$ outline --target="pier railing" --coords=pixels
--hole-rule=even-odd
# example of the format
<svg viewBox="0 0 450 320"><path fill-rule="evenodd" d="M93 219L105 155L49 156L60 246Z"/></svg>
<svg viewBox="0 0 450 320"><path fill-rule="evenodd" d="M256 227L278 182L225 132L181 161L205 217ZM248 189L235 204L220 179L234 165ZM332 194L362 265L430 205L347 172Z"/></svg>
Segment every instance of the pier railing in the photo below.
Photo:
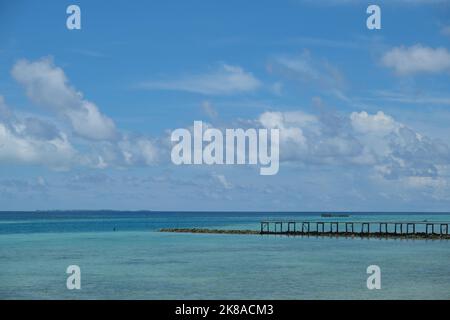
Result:
<svg viewBox="0 0 450 320"><path fill-rule="evenodd" d="M329 234L333 233L340 234L350 234L369 235L373 234L382 235L432 235L449 236L449 230L450 222L424 221L415 222L413 221L357 221L353 222L349 221L260 221L260 234Z"/></svg>

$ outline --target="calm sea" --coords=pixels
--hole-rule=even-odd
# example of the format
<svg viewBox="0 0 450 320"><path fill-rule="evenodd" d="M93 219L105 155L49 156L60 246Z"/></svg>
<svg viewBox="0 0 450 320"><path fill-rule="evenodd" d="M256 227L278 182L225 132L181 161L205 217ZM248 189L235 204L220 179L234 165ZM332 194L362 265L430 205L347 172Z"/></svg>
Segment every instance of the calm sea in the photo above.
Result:
<svg viewBox="0 0 450 320"><path fill-rule="evenodd" d="M113 212L109 211L95 212L0 212L0 299L450 299L450 240L405 240L329 238L241 235L174 234L157 232L162 227L190 227L259 229L259 221L269 219L321 219L320 214L296 213L240 213ZM351 220L377 220L450 221L450 214L397 214L373 213L369 214L352 214ZM81 269L81 290L67 290L66 285L66 267L77 264ZM369 265L378 265L381 269L381 290L368 290L366 286L367 275L366 270Z"/></svg>

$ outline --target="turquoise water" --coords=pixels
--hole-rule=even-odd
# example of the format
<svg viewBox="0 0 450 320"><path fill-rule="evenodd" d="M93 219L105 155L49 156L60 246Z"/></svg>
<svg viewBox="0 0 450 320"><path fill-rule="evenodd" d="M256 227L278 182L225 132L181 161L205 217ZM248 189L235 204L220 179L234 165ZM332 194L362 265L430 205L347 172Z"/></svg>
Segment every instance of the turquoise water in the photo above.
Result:
<svg viewBox="0 0 450 320"><path fill-rule="evenodd" d="M259 220L274 219L325 219L313 214L196 213L103 212L41 212L37 213L0 213L0 298L7 299L277 299L450 299L450 242L442 240L397 240L235 235L178 234L160 233L156 230L165 227L194 227L259 229ZM351 216L350 220L379 220L450 221L450 215L365 214ZM366 267L374 264L381 267L382 290L368 290L366 286ZM65 269L70 265L78 265L81 269L81 290L67 290Z"/></svg>

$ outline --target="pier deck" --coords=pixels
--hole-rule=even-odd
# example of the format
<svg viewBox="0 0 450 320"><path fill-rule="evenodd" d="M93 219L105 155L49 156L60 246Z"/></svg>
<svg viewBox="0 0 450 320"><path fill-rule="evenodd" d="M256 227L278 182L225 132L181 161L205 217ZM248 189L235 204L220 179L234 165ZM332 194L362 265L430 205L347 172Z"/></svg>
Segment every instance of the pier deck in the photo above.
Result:
<svg viewBox="0 0 450 320"><path fill-rule="evenodd" d="M428 236L439 236L443 238L450 238L449 228L450 222L430 221L338 221L320 221L260 221L260 234L308 235L332 234L341 235L378 236L390 236L395 235L399 236L406 235L427 237Z"/></svg>

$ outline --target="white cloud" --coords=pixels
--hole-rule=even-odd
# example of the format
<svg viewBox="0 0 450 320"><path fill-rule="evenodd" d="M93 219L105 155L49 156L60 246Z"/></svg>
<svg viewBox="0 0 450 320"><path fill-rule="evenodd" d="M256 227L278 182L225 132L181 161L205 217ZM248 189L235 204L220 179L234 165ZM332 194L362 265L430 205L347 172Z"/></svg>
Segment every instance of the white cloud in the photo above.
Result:
<svg viewBox="0 0 450 320"><path fill-rule="evenodd" d="M66 136L63 135L58 138L47 140L42 140L30 137L24 136L1 123L0 124L0 161L14 163L37 164L44 164L58 169L67 167L67 163L71 163L76 153L68 141Z"/></svg>
<svg viewBox="0 0 450 320"><path fill-rule="evenodd" d="M306 141L303 132L302 128L316 121L315 117L302 113L304 112L288 112L284 113L280 112L266 112L259 116L259 121L263 127L268 128L274 128L281 129L281 141L288 142L292 142L296 143L299 147L305 145Z"/></svg>
<svg viewBox="0 0 450 320"><path fill-rule="evenodd" d="M126 134L119 131L112 120L101 112L95 104L84 99L82 95L69 85L69 82L62 69L54 65L51 59L46 58L32 62L21 60L14 65L12 72L13 77L24 86L28 97L34 102L58 115L55 120L65 119L69 122L72 132L65 133L52 122L43 120L35 116L16 116L13 111L8 108L0 95L0 128L2 152L0 160L4 160L59 167L69 168L75 166L82 166L102 169L108 167L147 166L157 162L159 155L159 149L156 141L144 136ZM69 143L72 133L79 137L76 147Z"/></svg>
<svg viewBox="0 0 450 320"><path fill-rule="evenodd" d="M114 122L108 117L102 114L96 105L84 99L82 93L78 92L68 84L68 80L64 72L61 68L55 66L50 58L45 58L34 62L30 62L26 60L21 60L16 63L12 70L12 75L20 84L24 86L28 97L34 102L57 113L59 115L68 120L76 134L86 139L97 140L105 140L114 139L117 133Z"/></svg>
<svg viewBox="0 0 450 320"><path fill-rule="evenodd" d="M342 165L363 166L371 168L373 172L388 180L396 180L411 177L427 177L434 181L441 175L440 167L450 164L450 148L444 142L433 140L413 130L381 111L372 114L363 111L351 113L348 117L342 117L332 114L323 114L319 116L314 116L298 112L265 112L256 120L265 128L280 128L280 157L282 161L304 165L309 164Z"/></svg>
<svg viewBox="0 0 450 320"><path fill-rule="evenodd" d="M51 124L37 118L29 117L22 119L18 119L14 113L6 105L2 96L0 96L0 162L30 164L37 164L46 165L58 169L65 169L76 159L77 153L69 141L66 135Z"/></svg>
<svg viewBox="0 0 450 320"><path fill-rule="evenodd" d="M441 189L445 188L449 185L448 184L446 180L442 178L424 177L409 177L406 179L406 183L409 187L416 188L434 188Z"/></svg>
<svg viewBox="0 0 450 320"><path fill-rule="evenodd" d="M222 174L213 174L213 177L223 188L228 189L232 189L232 187L233 187L231 183L229 183L225 176Z"/></svg>
<svg viewBox="0 0 450 320"><path fill-rule="evenodd" d="M158 142L147 137L122 135L119 141L103 141L91 143L84 147L86 150L80 158L79 164L85 166L99 169L110 168L142 167L154 165L159 161L161 151L159 147Z"/></svg>
<svg viewBox="0 0 450 320"><path fill-rule="evenodd" d="M147 138L141 137L133 139L128 137L124 137L118 144L120 150L127 165L151 165L156 162L158 153L157 149L152 141Z"/></svg>
<svg viewBox="0 0 450 320"><path fill-rule="evenodd" d="M428 105L432 104L443 105L450 105L450 96L444 96L440 93L433 93L425 94L422 92L414 92L414 94L408 93L390 91L382 90L374 91L375 97L370 99L372 99L389 101L408 104L423 104Z"/></svg>
<svg viewBox="0 0 450 320"><path fill-rule="evenodd" d="M281 96L283 92L283 83L281 82L276 82L272 84L270 88L273 93L279 96Z"/></svg>
<svg viewBox="0 0 450 320"><path fill-rule="evenodd" d="M354 155L360 147L353 141L334 132L332 128L327 126L324 121L327 121L300 111L294 112L268 112L264 113L258 118L258 122L265 128L276 128L280 129L280 156L282 161L287 161L307 163L328 163L337 161L348 156Z"/></svg>
<svg viewBox="0 0 450 320"><path fill-rule="evenodd" d="M393 69L399 75L411 75L419 73L442 73L450 70L450 54L448 50L442 47L438 48L434 48L426 47L419 44L410 47L406 47L402 46L393 48L384 54L382 58L382 62L385 66Z"/></svg>
<svg viewBox="0 0 450 320"><path fill-rule="evenodd" d="M208 73L183 76L178 79L165 81L165 80L144 82L139 87L144 89L157 90L165 90L184 91L209 95L225 95L255 91L261 86L261 82L252 74L243 70L241 67L223 64L218 69Z"/></svg>
<svg viewBox="0 0 450 320"><path fill-rule="evenodd" d="M282 161L302 165L342 165L368 168L386 180L404 180L418 186L429 187L437 187L436 180L443 179L440 167L450 165L450 151L447 144L433 140L416 132L383 112L372 114L363 111L341 116L327 111L314 115L299 111L288 112L265 112L248 124L280 129L280 156ZM67 168L73 166L84 166L96 168L142 166L152 165L158 161L165 148L159 148L159 141L146 137L123 133L114 127L114 139L93 139L98 133L94 128L96 123L103 121L104 117L93 103L84 100L80 94L70 87L62 69L56 67L46 59L35 62L23 61L15 66L13 73L17 80L25 86L28 96L34 101L58 113L62 110L64 116L70 119L79 118L80 122L71 121L72 128L80 137L84 122L91 131L84 131L85 139L77 139L77 147L73 146L70 141L70 133L65 132L52 122L33 116L18 116L8 108L0 96L0 161L7 162L45 165L56 168ZM233 188L232 184L222 175L217 175L213 178L225 189ZM71 112L77 112L81 107L91 111L84 120L81 116L70 116ZM55 100L49 98L54 92Z"/></svg>
<svg viewBox="0 0 450 320"><path fill-rule="evenodd" d="M288 79L302 82L309 85L310 84L316 85L330 89L339 89L345 87L345 82L344 77L338 68L329 63L327 60L314 58L306 49L302 54L296 55L282 55L275 58L268 64L267 68L270 73L278 74Z"/></svg>
<svg viewBox="0 0 450 320"><path fill-rule="evenodd" d="M384 136L392 132L400 126L392 117L385 114L381 111L373 115L369 115L367 112L363 111L358 113L354 112L350 115L351 123L355 131L360 133L367 134L371 133L380 136Z"/></svg>
<svg viewBox="0 0 450 320"><path fill-rule="evenodd" d="M212 119L216 119L218 117L218 113L214 107L211 102L207 101L203 101L201 105L203 111L208 117Z"/></svg>

